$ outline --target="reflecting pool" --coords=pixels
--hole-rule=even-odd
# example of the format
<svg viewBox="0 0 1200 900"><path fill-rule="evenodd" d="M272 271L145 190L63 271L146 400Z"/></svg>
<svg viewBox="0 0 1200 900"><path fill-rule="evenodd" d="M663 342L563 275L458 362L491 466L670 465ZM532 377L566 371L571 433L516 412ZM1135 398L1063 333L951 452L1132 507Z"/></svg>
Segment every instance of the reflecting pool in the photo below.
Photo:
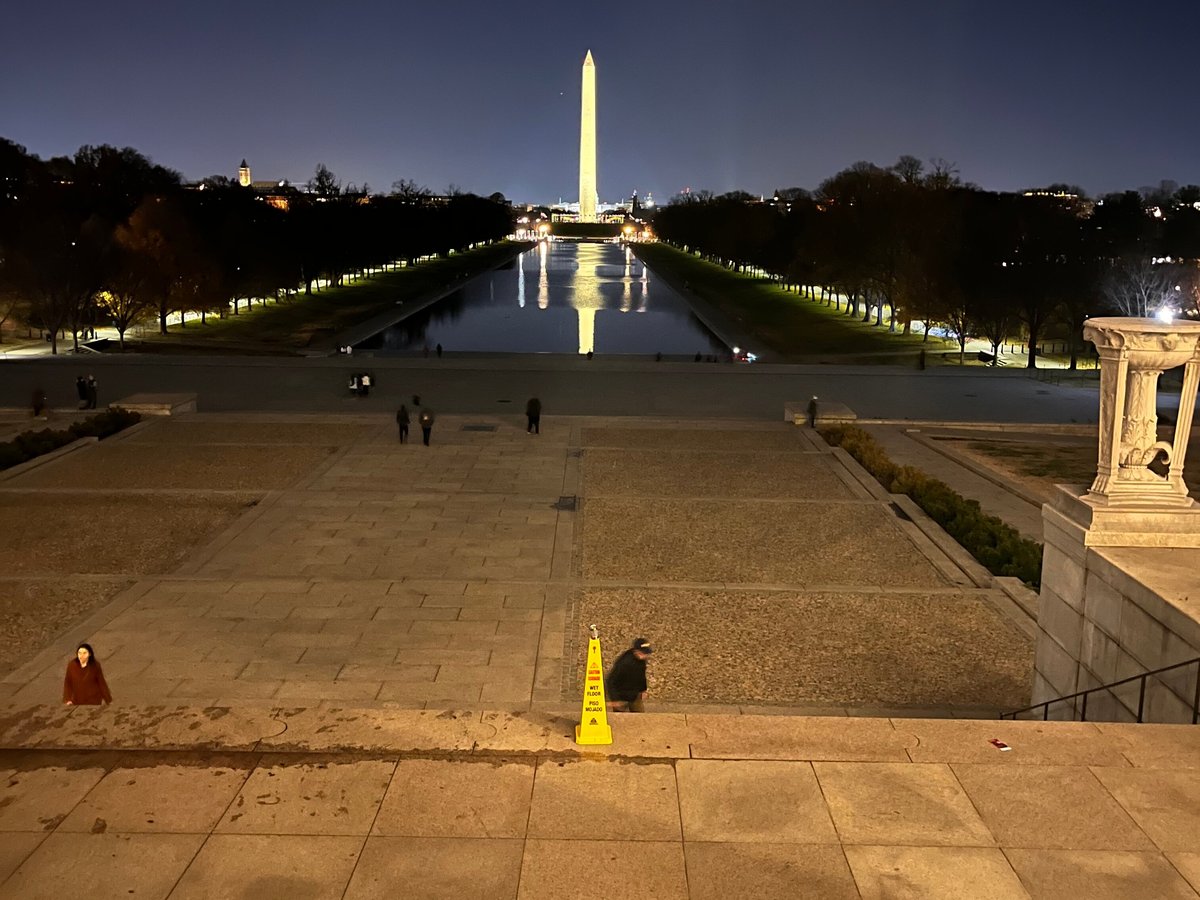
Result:
<svg viewBox="0 0 1200 900"><path fill-rule="evenodd" d="M613 243L542 242L506 266L477 278L439 302L356 345L360 348L379 351L412 352L441 345L450 352L563 353L701 355L728 353L727 349L693 314L684 299L639 262L627 247Z"/></svg>

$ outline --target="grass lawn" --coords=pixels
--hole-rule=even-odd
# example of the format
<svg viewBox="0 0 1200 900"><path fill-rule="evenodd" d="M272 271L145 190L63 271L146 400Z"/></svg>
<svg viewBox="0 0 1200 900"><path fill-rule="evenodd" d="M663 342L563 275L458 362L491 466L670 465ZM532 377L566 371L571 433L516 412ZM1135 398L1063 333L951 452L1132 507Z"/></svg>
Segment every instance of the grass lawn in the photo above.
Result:
<svg viewBox="0 0 1200 900"><path fill-rule="evenodd" d="M985 456L998 468L1016 475L1039 480L1048 491L1056 483L1090 485L1096 474L1096 446L1093 440L1077 444L1060 442L1040 444L1004 441L989 442L973 441L966 443L967 448ZM1200 449L1192 445L1185 461L1184 480L1192 494L1200 493ZM1168 428L1160 431L1160 439L1170 440L1172 436Z"/></svg>
<svg viewBox="0 0 1200 900"><path fill-rule="evenodd" d="M283 302L254 305L250 311L243 306L239 315L228 314L226 318L210 317L203 326L196 320L170 326L168 335L147 334L139 340L148 350L161 353L175 344L192 352L210 347L217 352L227 349L274 351L305 348L314 349L331 348L334 335L363 320L392 308L399 302L417 301L453 282L490 270L516 254L516 245L506 241L438 259L424 261L415 266L382 273L339 287L324 288L306 297L302 292Z"/></svg>
<svg viewBox="0 0 1200 900"><path fill-rule="evenodd" d="M947 342L932 338L923 343L921 334L890 333L886 329L862 322L834 309L786 291L768 279L737 273L662 243L635 245L636 253L651 269L677 285L686 281L694 294L738 323L743 331L788 359L881 355L876 361L886 363L899 361L893 354L917 354L922 347L932 354L958 348Z"/></svg>

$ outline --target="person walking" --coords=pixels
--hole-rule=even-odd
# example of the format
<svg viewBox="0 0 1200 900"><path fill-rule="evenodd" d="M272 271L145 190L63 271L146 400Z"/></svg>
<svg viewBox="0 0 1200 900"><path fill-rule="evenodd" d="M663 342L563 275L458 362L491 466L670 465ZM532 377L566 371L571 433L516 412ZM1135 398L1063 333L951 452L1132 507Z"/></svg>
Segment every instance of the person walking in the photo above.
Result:
<svg viewBox="0 0 1200 900"><path fill-rule="evenodd" d="M435 419L435 413L430 409L422 407L419 412L418 419L423 435L423 444L429 447L431 432Z"/></svg>
<svg viewBox="0 0 1200 900"><path fill-rule="evenodd" d="M406 443L409 431L410 417L406 405L402 404L396 414L396 420L399 432L399 440L401 444Z"/></svg>
<svg viewBox="0 0 1200 900"><path fill-rule="evenodd" d="M654 649L647 639L639 637L634 640L630 648L626 650L616 659L606 679L606 698L609 708L614 711L644 712L645 708L644 703L648 690L646 671L647 661Z"/></svg>
<svg viewBox="0 0 1200 900"><path fill-rule="evenodd" d="M818 396L813 395L807 406L807 411L808 423L810 428L815 428L818 415Z"/></svg>
<svg viewBox="0 0 1200 900"><path fill-rule="evenodd" d="M79 409L83 409L87 408L89 398L88 391L88 384L83 375L78 375L76 382L77 393L79 398Z"/></svg>
<svg viewBox="0 0 1200 900"><path fill-rule="evenodd" d="M537 397L533 397L528 400L526 407L527 425L527 433L534 434L540 434L540 425L541 403Z"/></svg>
<svg viewBox="0 0 1200 900"><path fill-rule="evenodd" d="M82 643L77 646L76 656L68 662L64 681L63 700L64 705L98 705L112 703L112 696L103 674L100 664L90 644Z"/></svg>
<svg viewBox="0 0 1200 900"><path fill-rule="evenodd" d="M94 375L89 375L87 381L86 389L87 397L87 409L96 409L98 397L98 385Z"/></svg>

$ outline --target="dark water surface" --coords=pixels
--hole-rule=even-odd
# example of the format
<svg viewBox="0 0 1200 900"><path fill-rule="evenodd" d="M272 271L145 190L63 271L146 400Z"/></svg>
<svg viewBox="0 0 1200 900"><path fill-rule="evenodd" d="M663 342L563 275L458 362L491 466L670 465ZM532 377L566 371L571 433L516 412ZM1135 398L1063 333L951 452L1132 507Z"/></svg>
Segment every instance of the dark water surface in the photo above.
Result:
<svg viewBox="0 0 1200 900"><path fill-rule="evenodd" d="M522 254L511 264L480 277L441 301L357 345L364 350L411 352L442 345L449 352L568 353L686 355L728 353L727 348L693 315L684 299L640 263L627 248L615 243L544 242Z"/></svg>

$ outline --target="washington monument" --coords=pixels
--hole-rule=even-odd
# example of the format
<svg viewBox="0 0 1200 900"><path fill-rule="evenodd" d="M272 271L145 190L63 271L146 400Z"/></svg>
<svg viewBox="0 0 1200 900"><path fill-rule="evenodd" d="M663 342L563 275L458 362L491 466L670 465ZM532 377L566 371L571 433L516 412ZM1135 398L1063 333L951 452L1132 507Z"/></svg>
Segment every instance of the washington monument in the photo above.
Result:
<svg viewBox="0 0 1200 900"><path fill-rule="evenodd" d="M590 49L584 61L582 71L581 121L579 175L579 222L595 222L598 197L596 173L596 123L595 86L595 66Z"/></svg>

